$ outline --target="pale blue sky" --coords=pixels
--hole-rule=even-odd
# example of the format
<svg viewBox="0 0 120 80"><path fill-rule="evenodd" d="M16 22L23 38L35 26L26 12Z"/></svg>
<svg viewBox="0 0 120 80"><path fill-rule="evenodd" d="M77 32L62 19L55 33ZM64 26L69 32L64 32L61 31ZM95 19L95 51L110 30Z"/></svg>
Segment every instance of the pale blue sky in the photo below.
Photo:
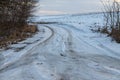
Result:
<svg viewBox="0 0 120 80"><path fill-rule="evenodd" d="M38 14L43 15L49 15L64 14L72 14L83 13L96 12L101 11L102 7L102 5L100 1L101 0L40 0L40 9L38 13Z"/></svg>

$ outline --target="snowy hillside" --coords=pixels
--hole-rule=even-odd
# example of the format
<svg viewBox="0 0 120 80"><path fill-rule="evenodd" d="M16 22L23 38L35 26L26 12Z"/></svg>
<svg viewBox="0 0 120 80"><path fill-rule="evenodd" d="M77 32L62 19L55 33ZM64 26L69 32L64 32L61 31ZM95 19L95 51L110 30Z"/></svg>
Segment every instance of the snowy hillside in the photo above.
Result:
<svg viewBox="0 0 120 80"><path fill-rule="evenodd" d="M91 14L87 15L70 15L52 16L48 16L36 17L33 22L38 22L36 23L43 22L47 24L38 24L39 32L31 38L27 39L26 40L13 45L9 46L10 49L6 50L1 50L0 55L0 80L120 80L120 44L118 44L109 37L105 35L98 33L94 33L90 30L92 26L97 25L103 25L104 21L103 22L102 14Z"/></svg>

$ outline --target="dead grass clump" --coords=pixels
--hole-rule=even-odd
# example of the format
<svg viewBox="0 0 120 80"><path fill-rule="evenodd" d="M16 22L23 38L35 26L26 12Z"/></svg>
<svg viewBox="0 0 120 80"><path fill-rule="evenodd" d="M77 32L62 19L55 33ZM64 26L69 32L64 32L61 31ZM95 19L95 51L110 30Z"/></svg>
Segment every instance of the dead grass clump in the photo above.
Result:
<svg viewBox="0 0 120 80"><path fill-rule="evenodd" d="M109 34L109 32L107 28L107 27L100 29L101 34L102 33Z"/></svg>
<svg viewBox="0 0 120 80"><path fill-rule="evenodd" d="M35 33L37 31L37 27L34 25L30 25L26 27L24 27L24 30L23 28L22 32Z"/></svg>
<svg viewBox="0 0 120 80"><path fill-rule="evenodd" d="M30 37L35 33L37 32L37 26L35 25L26 25L28 26L24 26L22 29L18 29L12 30L9 34L9 35L4 36L0 36L0 48L5 48L9 45L11 44L15 44L20 41L24 40L29 37Z"/></svg>
<svg viewBox="0 0 120 80"><path fill-rule="evenodd" d="M120 30L118 29L112 29L112 31L109 35L114 39L115 39L117 43L120 43Z"/></svg>

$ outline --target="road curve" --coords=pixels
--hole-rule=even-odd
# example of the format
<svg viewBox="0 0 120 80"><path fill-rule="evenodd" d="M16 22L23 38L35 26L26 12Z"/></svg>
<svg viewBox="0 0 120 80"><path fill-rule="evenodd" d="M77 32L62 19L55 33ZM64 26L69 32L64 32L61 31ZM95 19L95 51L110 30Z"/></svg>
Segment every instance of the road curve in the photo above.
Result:
<svg viewBox="0 0 120 80"><path fill-rule="evenodd" d="M53 32L51 36L28 51L20 58L13 63L8 66L4 67L1 71L0 69L0 80L119 80L120 78L120 60L115 58L104 55L103 51L98 47L91 46L91 44L85 42L85 40L81 37L78 36L82 33L80 32L82 31L78 29L77 30L75 26L64 24L59 24L56 23L52 24L41 24L47 27ZM83 34L84 32L84 31L82 32Z"/></svg>

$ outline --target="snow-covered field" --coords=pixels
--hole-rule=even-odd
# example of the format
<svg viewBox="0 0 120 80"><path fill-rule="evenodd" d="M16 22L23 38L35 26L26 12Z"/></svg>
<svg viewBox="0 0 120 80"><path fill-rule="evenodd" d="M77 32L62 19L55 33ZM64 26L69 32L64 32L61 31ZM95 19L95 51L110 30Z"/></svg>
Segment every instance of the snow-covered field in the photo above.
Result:
<svg viewBox="0 0 120 80"><path fill-rule="evenodd" d="M79 15L71 15L51 16L47 16L37 17L33 20L36 22L49 22L49 24L38 24L39 32L31 38L26 39L26 40L10 46L10 49L6 50L1 50L0 53L0 80L120 80L120 44L118 44L109 37L105 35L98 33L94 33L90 30L92 26L96 25L103 25L104 20L103 22L102 14L97 14L81 15L77 14Z"/></svg>

